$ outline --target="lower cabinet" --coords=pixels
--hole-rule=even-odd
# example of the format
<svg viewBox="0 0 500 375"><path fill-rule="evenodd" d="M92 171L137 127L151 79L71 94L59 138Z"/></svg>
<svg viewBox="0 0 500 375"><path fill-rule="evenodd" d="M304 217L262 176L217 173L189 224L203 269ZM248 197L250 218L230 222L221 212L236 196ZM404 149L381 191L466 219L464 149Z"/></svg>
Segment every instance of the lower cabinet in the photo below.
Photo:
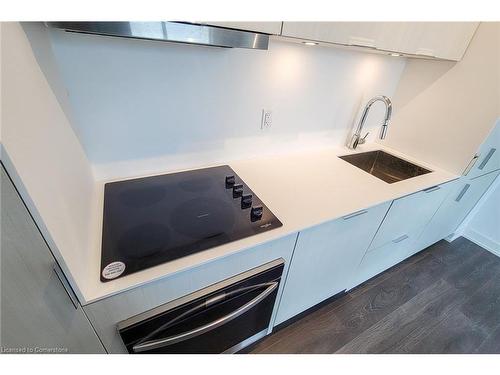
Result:
<svg viewBox="0 0 500 375"><path fill-rule="evenodd" d="M0 343L3 353L105 353L104 349L78 301L69 289L65 289L62 283L64 276L54 271L55 260L9 178L1 167L1 283L1 320Z"/></svg>
<svg viewBox="0 0 500 375"><path fill-rule="evenodd" d="M375 249L370 249L365 255L357 270L349 288L349 290L378 274L407 258L410 251L415 240L407 235L404 235L391 241L383 246Z"/></svg>
<svg viewBox="0 0 500 375"><path fill-rule="evenodd" d="M500 118L498 118L495 125L486 139L480 147L477 153L477 160L467 175L467 178L472 179L500 169Z"/></svg>
<svg viewBox="0 0 500 375"><path fill-rule="evenodd" d="M494 171L476 178L468 179L464 177L454 183L452 191L423 231L417 241L415 248L419 251L448 236L454 232L500 173L500 171Z"/></svg>
<svg viewBox="0 0 500 375"><path fill-rule="evenodd" d="M380 205L348 215L336 220L300 232L288 273L275 324L281 323L303 311L332 296L345 290L347 286L389 207L390 201Z"/></svg>
<svg viewBox="0 0 500 375"><path fill-rule="evenodd" d="M416 252L416 241L423 229L431 220L438 209L455 185L452 181L438 186L432 187L393 201L389 210L360 264L350 282L349 290L398 263Z"/></svg>
<svg viewBox="0 0 500 375"><path fill-rule="evenodd" d="M388 213L370 246L370 250L375 249L395 241L403 241L402 239L407 237L414 240L421 230L430 220L438 208L445 198L450 192L452 185L449 183L429 188L393 201ZM404 242L410 242L405 239Z"/></svg>

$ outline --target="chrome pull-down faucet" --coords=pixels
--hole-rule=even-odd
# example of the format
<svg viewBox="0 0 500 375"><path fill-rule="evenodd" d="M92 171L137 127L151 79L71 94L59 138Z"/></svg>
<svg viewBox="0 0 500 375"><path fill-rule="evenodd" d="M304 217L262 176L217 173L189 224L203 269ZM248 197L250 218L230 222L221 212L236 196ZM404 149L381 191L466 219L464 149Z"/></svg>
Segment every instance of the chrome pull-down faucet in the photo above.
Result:
<svg viewBox="0 0 500 375"><path fill-rule="evenodd" d="M392 111L392 102L388 97L384 96L376 96L369 101L366 105L363 111L355 132L352 136L346 146L351 149L355 149L360 144L365 143L365 140L368 133L362 138L361 133L363 126L369 111L372 105L377 101L382 101L386 106L386 110L384 122L382 125L381 130L379 135L380 139L385 139L389 122L391 117Z"/></svg>

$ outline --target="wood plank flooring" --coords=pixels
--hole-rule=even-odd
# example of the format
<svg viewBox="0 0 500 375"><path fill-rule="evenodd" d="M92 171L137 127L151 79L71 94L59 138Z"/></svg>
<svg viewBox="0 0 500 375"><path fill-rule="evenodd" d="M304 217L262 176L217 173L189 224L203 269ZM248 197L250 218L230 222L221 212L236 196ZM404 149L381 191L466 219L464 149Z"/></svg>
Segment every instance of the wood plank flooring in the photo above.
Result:
<svg viewBox="0 0 500 375"><path fill-rule="evenodd" d="M246 353L445 353L500 353L500 259L465 238L460 238L451 243L441 241L401 263L337 299L328 303L297 321L273 333L244 351Z"/></svg>

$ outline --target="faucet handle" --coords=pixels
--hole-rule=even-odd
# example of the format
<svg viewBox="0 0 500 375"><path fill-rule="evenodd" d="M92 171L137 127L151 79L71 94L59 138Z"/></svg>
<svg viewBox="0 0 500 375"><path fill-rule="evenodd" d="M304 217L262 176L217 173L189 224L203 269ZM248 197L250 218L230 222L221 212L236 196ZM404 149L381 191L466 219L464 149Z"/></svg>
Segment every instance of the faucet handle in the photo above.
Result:
<svg viewBox="0 0 500 375"><path fill-rule="evenodd" d="M366 139L369 134L369 132L367 132L364 137L360 138L358 142L358 144L364 144L366 141Z"/></svg>

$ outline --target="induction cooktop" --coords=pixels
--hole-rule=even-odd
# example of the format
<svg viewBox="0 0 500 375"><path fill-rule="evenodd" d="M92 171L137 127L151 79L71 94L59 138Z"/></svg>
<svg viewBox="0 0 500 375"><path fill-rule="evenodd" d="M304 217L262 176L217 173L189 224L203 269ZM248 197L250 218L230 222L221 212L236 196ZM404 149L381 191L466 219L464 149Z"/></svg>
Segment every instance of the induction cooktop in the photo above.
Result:
<svg viewBox="0 0 500 375"><path fill-rule="evenodd" d="M105 184L104 195L103 230L101 260L101 281L106 282L166 262L233 241L274 229L283 226L277 218L228 165L108 183Z"/></svg>

